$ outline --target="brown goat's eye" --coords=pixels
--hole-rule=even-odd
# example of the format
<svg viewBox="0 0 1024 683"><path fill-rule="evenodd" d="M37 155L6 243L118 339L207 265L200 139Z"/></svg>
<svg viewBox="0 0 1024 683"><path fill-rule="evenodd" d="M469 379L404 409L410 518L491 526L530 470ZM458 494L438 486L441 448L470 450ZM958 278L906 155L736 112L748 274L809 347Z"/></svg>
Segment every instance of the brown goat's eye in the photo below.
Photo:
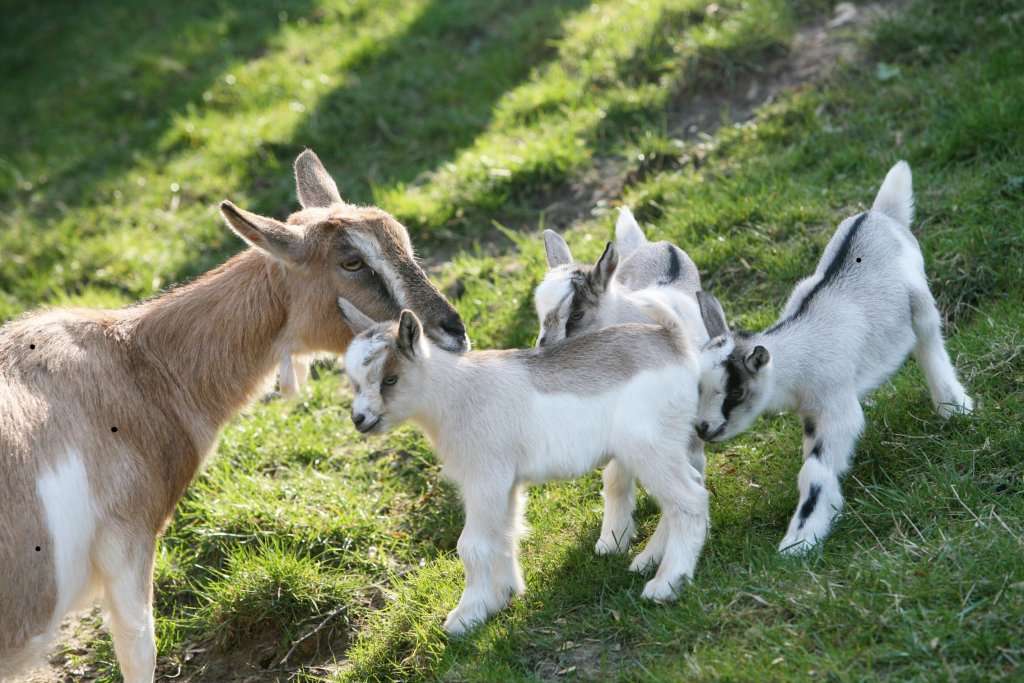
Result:
<svg viewBox="0 0 1024 683"><path fill-rule="evenodd" d="M576 322L580 321L584 315L582 311L577 311L572 313L569 317L570 321Z"/></svg>
<svg viewBox="0 0 1024 683"><path fill-rule="evenodd" d="M398 380L398 375L392 375L387 377L383 379L383 384L387 386L392 386L396 384Z"/></svg>
<svg viewBox="0 0 1024 683"><path fill-rule="evenodd" d="M365 266L365 262L359 258L351 258L343 261L340 264L343 269L347 271L354 272L360 270Z"/></svg>

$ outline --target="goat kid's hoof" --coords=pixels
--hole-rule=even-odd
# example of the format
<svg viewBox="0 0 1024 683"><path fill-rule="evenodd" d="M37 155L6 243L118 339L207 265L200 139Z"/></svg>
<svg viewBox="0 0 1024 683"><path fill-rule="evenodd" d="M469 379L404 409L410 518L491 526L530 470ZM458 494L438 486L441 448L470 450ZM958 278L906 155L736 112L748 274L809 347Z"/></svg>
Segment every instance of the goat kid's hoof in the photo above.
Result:
<svg viewBox="0 0 1024 683"><path fill-rule="evenodd" d="M954 416L971 414L974 409L974 403L973 399L965 394L960 399L952 399L947 402L940 403L936 409L939 416L944 419L948 419Z"/></svg>
<svg viewBox="0 0 1024 683"><path fill-rule="evenodd" d="M481 609L458 607L449 612L442 627L450 637L460 637L466 634L480 625L486 620L487 616L485 611Z"/></svg>
<svg viewBox="0 0 1024 683"><path fill-rule="evenodd" d="M635 557L630 564L629 571L641 574L647 573L656 567L659 560L645 551Z"/></svg>
<svg viewBox="0 0 1024 683"><path fill-rule="evenodd" d="M596 542L594 550L597 555L605 555L622 554L629 548L629 540L624 538L620 539L613 538L609 539L602 537Z"/></svg>
<svg viewBox="0 0 1024 683"><path fill-rule="evenodd" d="M812 536L791 536L787 535L780 543L778 549L781 555L792 557L799 557L807 554L817 546L820 540Z"/></svg>
<svg viewBox="0 0 1024 683"><path fill-rule="evenodd" d="M664 603L674 601L678 596L678 589L673 585L680 586L683 582L683 578L675 582L657 578L654 578L647 582L640 596L644 599L659 603Z"/></svg>

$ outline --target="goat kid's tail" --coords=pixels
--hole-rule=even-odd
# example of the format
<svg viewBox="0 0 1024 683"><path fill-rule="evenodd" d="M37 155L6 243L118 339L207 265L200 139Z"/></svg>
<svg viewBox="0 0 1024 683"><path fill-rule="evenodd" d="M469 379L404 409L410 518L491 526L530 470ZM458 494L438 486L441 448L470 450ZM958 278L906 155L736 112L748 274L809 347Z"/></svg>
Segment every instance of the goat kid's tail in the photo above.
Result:
<svg viewBox="0 0 1024 683"><path fill-rule="evenodd" d="M913 221L914 213L914 201L911 170L906 161L900 161L890 169L881 186L872 206L872 211L883 213L905 227L909 227Z"/></svg>

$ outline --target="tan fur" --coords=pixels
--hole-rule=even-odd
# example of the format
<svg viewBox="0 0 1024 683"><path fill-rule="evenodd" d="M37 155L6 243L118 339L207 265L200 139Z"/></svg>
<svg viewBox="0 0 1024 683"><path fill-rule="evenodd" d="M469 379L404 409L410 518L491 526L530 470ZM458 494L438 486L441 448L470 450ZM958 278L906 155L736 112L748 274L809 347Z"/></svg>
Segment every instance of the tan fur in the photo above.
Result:
<svg viewBox="0 0 1024 683"><path fill-rule="evenodd" d="M400 274L411 305L430 321L450 321L459 317L416 265L406 230L381 209L335 204L327 208L305 208L274 228L287 243L288 258L280 260L257 248L249 249L193 282L151 300L121 310L51 310L31 313L0 328L0 680L9 666L23 657L27 642L53 625L56 594L54 550L36 489L39 477L72 450L81 455L94 499L97 534L121 540L140 553L148 592L153 545L224 424L260 391L284 351L342 353L353 335L336 313L338 295L350 298L379 320L397 315L398 307L374 276L349 277L337 264L350 254L352 232L370 236ZM92 542L93 573L100 582L116 571L102 543ZM225 218L247 239L257 235L234 223L245 218L273 222L226 205Z"/></svg>

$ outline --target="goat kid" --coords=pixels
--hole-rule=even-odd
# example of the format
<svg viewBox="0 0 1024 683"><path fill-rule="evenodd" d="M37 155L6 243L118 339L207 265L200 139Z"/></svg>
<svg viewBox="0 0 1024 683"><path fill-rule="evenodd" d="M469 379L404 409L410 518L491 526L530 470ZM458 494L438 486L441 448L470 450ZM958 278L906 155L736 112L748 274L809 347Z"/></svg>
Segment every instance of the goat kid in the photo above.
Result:
<svg viewBox="0 0 1024 683"><path fill-rule="evenodd" d="M697 430L705 441L724 441L746 430L763 411L796 411L804 420L803 465L798 477L799 503L779 548L782 553L805 553L825 538L843 504L839 479L848 471L864 421L860 400L895 373L912 351L925 375L937 413L944 418L973 410L973 403L958 379L943 342L940 315L927 283L922 252L910 229L913 217L912 181L910 167L902 160L889 171L870 210L842 222L824 252L814 274L797 284L777 322L762 333L751 334L730 332L719 302L708 293L698 294L702 312L711 341L701 350L701 396Z"/></svg>
<svg viewBox="0 0 1024 683"><path fill-rule="evenodd" d="M541 323L537 345L541 347L616 324L653 322L645 309L645 297L654 293L679 317L690 340L698 347L708 340L695 295L702 288L698 269L685 251L668 242L649 242L630 210L622 207L616 225L616 237L593 266L574 262L567 243L557 232L545 230L544 238L549 270L535 291L535 306ZM595 546L596 554L625 553L634 536L635 481L633 476L618 458L613 458L603 472L604 511L601 534ZM694 449L695 467L704 472L703 443ZM658 537L665 531L659 527L654 534Z"/></svg>
<svg viewBox="0 0 1024 683"><path fill-rule="evenodd" d="M227 223L251 248L191 283L146 302L120 310L52 310L30 313L0 328L0 681L35 662L52 640L62 618L102 594L122 675L128 683L152 681L156 654L153 633L151 573L156 540L224 424L259 391L282 358L291 353L343 352L353 335L336 314L337 296L349 297L377 318L395 317L402 308L414 308L429 322L427 334L444 348L459 352L469 347L460 318L415 262L406 229L381 209L346 204L317 156L307 149L294 163L298 195L303 208L285 223L247 212L225 200L220 210Z"/></svg>
<svg viewBox="0 0 1024 683"><path fill-rule="evenodd" d="M622 322L650 322L648 317L630 295L641 290L657 290L662 301L674 308L695 339L706 338L695 297L701 286L699 271L685 251L667 241L649 242L630 210L623 207L617 220L615 242L608 245L595 265L574 262L568 245L559 234L549 229L543 233L549 270L535 291L535 305L540 323L537 346L541 346Z"/></svg>
<svg viewBox="0 0 1024 683"><path fill-rule="evenodd" d="M662 508L663 534L654 536L633 564L637 570L661 563L642 596L657 601L673 599L685 579L692 577L708 528L708 497L693 449L700 443L692 428L697 402L697 368L694 350L675 316L654 299L647 314L662 325L620 325L538 349L473 352L455 355L424 339L418 317L404 310L398 323L376 324L347 301L338 301L344 317L357 335L345 356L345 367L355 392L351 418L361 433L383 432L409 419L421 427L436 448L445 476L458 485L464 501L466 522L457 547L465 568L466 586L459 603L443 623L447 633L458 636L505 606L511 595L525 591L518 560L518 544L524 529L524 485L580 476L607 461L611 453L636 475Z"/></svg>

